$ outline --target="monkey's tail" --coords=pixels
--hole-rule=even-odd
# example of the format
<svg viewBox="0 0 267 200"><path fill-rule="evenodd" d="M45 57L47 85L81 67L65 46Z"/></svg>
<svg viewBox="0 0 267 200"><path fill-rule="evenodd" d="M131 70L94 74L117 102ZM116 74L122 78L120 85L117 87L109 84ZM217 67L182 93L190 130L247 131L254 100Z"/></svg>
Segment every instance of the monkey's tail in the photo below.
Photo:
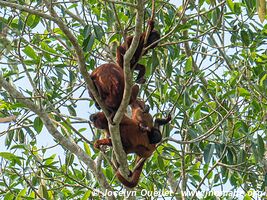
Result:
<svg viewBox="0 0 267 200"><path fill-rule="evenodd" d="M141 160L141 158L137 159L136 165L139 165L136 167L135 168L133 172L130 171L129 180L127 180L123 177L119 171L117 171L116 175L120 182L127 187L132 188L136 187L138 183L142 170L143 167L145 163L146 159ZM138 162L139 161L141 162Z"/></svg>
<svg viewBox="0 0 267 200"><path fill-rule="evenodd" d="M167 118L161 118L163 119L159 118L155 119L154 123L154 127L159 129L160 126L163 125L167 124L171 119L171 115L169 114Z"/></svg>

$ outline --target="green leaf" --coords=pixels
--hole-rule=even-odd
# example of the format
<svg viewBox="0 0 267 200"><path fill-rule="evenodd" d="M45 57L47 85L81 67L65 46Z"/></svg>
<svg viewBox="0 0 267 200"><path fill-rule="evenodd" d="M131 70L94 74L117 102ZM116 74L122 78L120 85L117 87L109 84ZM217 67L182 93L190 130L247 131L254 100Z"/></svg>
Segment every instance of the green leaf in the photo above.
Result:
<svg viewBox="0 0 267 200"><path fill-rule="evenodd" d="M38 58L34 50L33 50L29 45L25 47L23 51L25 54L34 60L38 60L36 59Z"/></svg>
<svg viewBox="0 0 267 200"><path fill-rule="evenodd" d="M260 80L259 85L262 86L263 86L265 79L266 81L267 75L267 74L264 74L262 78Z"/></svg>
<svg viewBox="0 0 267 200"><path fill-rule="evenodd" d="M256 11L256 0L244 0L246 8L248 12L248 14L250 18L254 17L254 15Z"/></svg>
<svg viewBox="0 0 267 200"><path fill-rule="evenodd" d="M233 164L234 162L233 161L233 157L234 157L232 152L231 149L228 149L227 154L227 159L229 164Z"/></svg>
<svg viewBox="0 0 267 200"><path fill-rule="evenodd" d="M111 170L109 169L111 168L106 168L105 173L105 174L108 178L110 181L113 177L113 174Z"/></svg>
<svg viewBox="0 0 267 200"><path fill-rule="evenodd" d="M262 137L258 134L257 137L258 149L259 155L259 159L263 159L265 151L265 147L264 142Z"/></svg>
<svg viewBox="0 0 267 200"><path fill-rule="evenodd" d="M248 32L244 30L242 30L241 33L241 39L243 43L245 46L249 46L250 42L250 38Z"/></svg>
<svg viewBox="0 0 267 200"><path fill-rule="evenodd" d="M204 160L206 164L207 162L207 165L210 161L213 155L214 149L215 149L215 145L213 144L208 144L204 150Z"/></svg>
<svg viewBox="0 0 267 200"><path fill-rule="evenodd" d="M15 134L14 135L14 131L8 131L7 136L6 134L5 145L8 147L10 147L11 144Z"/></svg>
<svg viewBox="0 0 267 200"><path fill-rule="evenodd" d="M24 159L22 158L17 156L9 152L0 152L0 157L1 157L7 160L14 161L20 165L21 163L20 159Z"/></svg>
<svg viewBox="0 0 267 200"><path fill-rule="evenodd" d="M260 161L259 160L259 157L257 149L255 144L253 142L251 145L253 154L256 162Z"/></svg>
<svg viewBox="0 0 267 200"><path fill-rule="evenodd" d="M152 51L152 67L154 67L154 68L158 66L159 65L159 61L156 51Z"/></svg>
<svg viewBox="0 0 267 200"><path fill-rule="evenodd" d="M192 57L190 57L186 60L185 67L185 73L191 72L192 70Z"/></svg>
<svg viewBox="0 0 267 200"><path fill-rule="evenodd" d="M13 145L10 149L10 150L15 149L21 149L25 150L26 148L24 147L27 147L23 144L19 144L17 145Z"/></svg>
<svg viewBox="0 0 267 200"><path fill-rule="evenodd" d="M83 42L83 48L84 52L87 52L92 50L92 47L94 43L95 35L93 34L89 35Z"/></svg>
<svg viewBox="0 0 267 200"><path fill-rule="evenodd" d="M162 158L159 156L157 157L158 163L158 165L161 171L165 171L164 163Z"/></svg>
<svg viewBox="0 0 267 200"><path fill-rule="evenodd" d="M172 71L173 69L173 65L171 64L173 64L169 56L168 59L165 72L166 72L166 77L169 78L171 77Z"/></svg>
<svg viewBox="0 0 267 200"><path fill-rule="evenodd" d="M35 199L36 194L35 194L34 190L33 192L32 190L28 196L28 199L30 200ZM49 200L52 199L51 197Z"/></svg>
<svg viewBox="0 0 267 200"><path fill-rule="evenodd" d="M91 156L91 153L89 145L85 142L82 144L84 144L84 148L86 153L90 156Z"/></svg>
<svg viewBox="0 0 267 200"><path fill-rule="evenodd" d="M105 34L104 30L103 30L102 26L98 25L94 25L94 31L96 38L100 41Z"/></svg>
<svg viewBox="0 0 267 200"><path fill-rule="evenodd" d="M81 128L78 130L80 133L86 131L88 129L86 128Z"/></svg>
<svg viewBox="0 0 267 200"><path fill-rule="evenodd" d="M234 11L236 15L239 15L241 12L241 3L237 2L235 3L234 4Z"/></svg>
<svg viewBox="0 0 267 200"><path fill-rule="evenodd" d="M20 200L24 199L25 195L26 197L27 188L25 188L19 192L16 198L16 200Z"/></svg>
<svg viewBox="0 0 267 200"><path fill-rule="evenodd" d="M34 122L33 126L36 132L39 133L41 132L43 127L43 123L41 119L38 117L36 117L34 121Z"/></svg>
<svg viewBox="0 0 267 200"><path fill-rule="evenodd" d="M88 200L91 194L91 191L89 190L87 191L86 191L82 198L82 200Z"/></svg>
<svg viewBox="0 0 267 200"><path fill-rule="evenodd" d="M29 15L27 22L27 25L31 27L31 28L35 28L38 24L40 21L40 17L36 15Z"/></svg>
<svg viewBox="0 0 267 200"><path fill-rule="evenodd" d="M91 26L90 25L86 25L83 30L83 34L82 34L84 38L87 38L90 34L91 36Z"/></svg>
<svg viewBox="0 0 267 200"><path fill-rule="evenodd" d="M214 10L213 9L212 16L212 21L214 25L220 26L221 24L221 19L220 15L221 17L221 12L219 8L218 8Z"/></svg>
<svg viewBox="0 0 267 200"><path fill-rule="evenodd" d="M13 196L15 195L10 192L6 193L4 196L4 200L13 200L15 196Z"/></svg>
<svg viewBox="0 0 267 200"><path fill-rule="evenodd" d="M250 95L250 94L246 89L238 87L239 88L237 88L240 96L245 97L249 97Z"/></svg>
<svg viewBox="0 0 267 200"><path fill-rule="evenodd" d="M240 163L245 162L246 157L246 153L245 150L241 149L239 153L238 151L237 159L237 163Z"/></svg>
<svg viewBox="0 0 267 200"><path fill-rule="evenodd" d="M226 0L228 6L233 13L234 11L234 4L232 0Z"/></svg>
<svg viewBox="0 0 267 200"><path fill-rule="evenodd" d="M74 155L72 153L68 153L66 157L65 161L68 166L72 165L74 161Z"/></svg>
<svg viewBox="0 0 267 200"><path fill-rule="evenodd" d="M192 102L189 94L188 91L185 91L184 94L183 98L184 96L184 105L188 106L188 107L192 105Z"/></svg>
<svg viewBox="0 0 267 200"><path fill-rule="evenodd" d="M40 196L46 199L49 199L49 197L48 193L47 188L44 184L40 184L40 185L38 189L38 194L40 194Z"/></svg>
<svg viewBox="0 0 267 200"><path fill-rule="evenodd" d="M244 200L252 200L252 198L247 194L246 193L243 199Z"/></svg>
<svg viewBox="0 0 267 200"><path fill-rule="evenodd" d="M113 34L112 34L108 41L109 44L113 42L119 42L120 40L120 35L116 33L115 33Z"/></svg>
<svg viewBox="0 0 267 200"><path fill-rule="evenodd" d="M73 107L74 106L69 105L68 107L67 105L67 108L71 116L77 116L76 111Z"/></svg>
<svg viewBox="0 0 267 200"><path fill-rule="evenodd" d="M121 22L127 22L128 24L129 18L129 17L122 12L120 12L119 11L118 16Z"/></svg>
<svg viewBox="0 0 267 200"><path fill-rule="evenodd" d="M52 155L48 158L44 159L45 163L44 161L45 165L51 165L49 164L53 163L54 160L57 155L58 154L54 154Z"/></svg>
<svg viewBox="0 0 267 200"><path fill-rule="evenodd" d="M31 28L35 28L39 23L41 18L38 16L36 14L33 22L30 26Z"/></svg>
<svg viewBox="0 0 267 200"><path fill-rule="evenodd" d="M47 43L45 42L41 42L41 48L45 51L52 54L57 54L57 50L56 52L53 48L49 47Z"/></svg>
<svg viewBox="0 0 267 200"><path fill-rule="evenodd" d="M19 135L17 135L20 143L24 143L25 139L24 131L21 129L20 129L17 134Z"/></svg>

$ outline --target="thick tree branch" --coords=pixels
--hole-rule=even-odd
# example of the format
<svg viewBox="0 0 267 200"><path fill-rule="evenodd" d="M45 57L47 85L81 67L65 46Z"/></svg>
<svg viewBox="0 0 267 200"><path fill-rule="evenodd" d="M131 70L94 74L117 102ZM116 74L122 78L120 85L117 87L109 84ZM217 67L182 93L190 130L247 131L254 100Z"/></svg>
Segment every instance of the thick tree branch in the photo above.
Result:
<svg viewBox="0 0 267 200"><path fill-rule="evenodd" d="M129 102L131 90L132 85L130 79L131 81L132 76L130 68L130 61L129 61L132 57L136 48L138 44L139 40L136 42L137 39L135 39L135 43L130 52L131 54L128 55L127 60L128 66L124 66L125 74L125 88L122 103L116 115L119 115L114 117L116 120L114 121L115 125L109 122L109 129L111 133L112 142L116 157L121 168L121 173L127 177L128 177L129 171L127 161L127 157L123 149L120 136L119 125L123 115ZM88 73L85 64L85 60L83 52L76 39L70 31L63 21L59 20L56 23L65 34L71 42L76 52L79 64L80 71L84 78L91 91L97 102L100 106L104 112L107 117L108 113L105 107L98 97L98 94ZM47 0L43 1L53 17L59 18L52 6L54 6ZM137 14L138 24L140 20L140 14ZM139 10L143 10L143 7ZM141 22L139 26L142 26ZM138 0L141 2L143 0ZM93 87L94 91L91 89Z"/></svg>
<svg viewBox="0 0 267 200"><path fill-rule="evenodd" d="M0 5L6 7L8 7L23 11L27 12L31 14L39 16L45 19L47 19L55 22L56 21L59 19L56 19L50 15L44 13L40 10L41 11L35 10L32 8L23 6L15 3L11 3L7 1L0 0Z"/></svg>
<svg viewBox="0 0 267 200"><path fill-rule="evenodd" d="M52 7L49 1L45 1L46 4L50 11L51 15L46 14L41 11L35 10L29 7L23 6L21 5L0 0L0 5L6 7L8 7L23 11L42 17L43 19L47 19L52 21L55 22L64 33L70 41L72 44L75 50L78 62L79 70L83 77L88 87L92 93L95 99L106 115L109 113L100 99L97 91L87 71L85 61L84 55L81 47L80 47L78 42L67 26L64 23L56 13Z"/></svg>
<svg viewBox="0 0 267 200"><path fill-rule="evenodd" d="M137 0L136 9L137 7L136 23L135 34L131 45L129 49L124 56L124 60L125 88L122 102L120 107L114 118L114 125L110 125L109 128L111 133L113 145L116 157L120 165L120 169L121 173L125 176L129 173L127 161L127 157L123 149L121 142L119 131L119 124L125 112L129 102L131 92L132 82L132 72L130 68L130 61L138 45L138 44L142 29L142 24L144 13L144 4L143 0ZM48 15L40 11L34 10L31 8L8 2L0 0L0 5L7 7L13 8L30 13L55 22L64 33L69 40L73 46L75 50L78 62L79 69L87 85L94 97L96 101L100 106L107 117L109 113L100 99L97 91L87 71L83 51L75 37L69 29L56 13L52 6L51 2L47 0L44 0L44 2L49 11L51 15Z"/></svg>
<svg viewBox="0 0 267 200"><path fill-rule="evenodd" d="M101 108L105 114L107 116L108 116L108 112L100 98L91 78L87 71L85 59L83 51L74 35L72 33L62 20L60 18L55 11L50 1L46 0L44 0L44 2L49 11L51 15L55 20L54 21L59 27L63 32L69 40L73 46L73 47L75 50L78 62L79 70L83 77L85 81L87 86L90 90L94 97L96 101Z"/></svg>
<svg viewBox="0 0 267 200"><path fill-rule="evenodd" d="M137 0L137 12L135 24L135 31L133 39L131 44L129 48L124 56L124 69L125 85L123 97L121 104L113 119L113 124L109 123L109 129L111 133L111 137L115 154L115 155L120 166L119 169L123 176L126 177L129 173L127 161L127 157L123 149L119 132L119 124L124 114L125 113L130 100L132 84L132 72L130 68L130 61L132 58L137 48L142 31L142 23L144 16L144 4L143 0Z"/></svg>
<svg viewBox="0 0 267 200"><path fill-rule="evenodd" d="M70 139L72 138L67 138L60 133L49 117L45 110L41 110L38 106L28 99L7 82L0 73L0 87L2 87L14 98L19 102L23 104L26 107L39 116L42 121L50 134L64 147L69 150L74 154L81 160L90 168L92 172L103 188L108 190L112 190L110 186L106 180L104 175L99 171L96 168L95 162L74 142Z"/></svg>
<svg viewBox="0 0 267 200"><path fill-rule="evenodd" d="M0 123L4 123L14 121L16 118L16 116L8 116L10 117L6 117L0 118Z"/></svg>
<svg viewBox="0 0 267 200"><path fill-rule="evenodd" d="M116 123L120 122L125 112L130 100L132 84L132 72L130 68L130 62L136 50L139 43L140 37L142 33L142 23L144 16L144 5L143 0L137 0L137 13L135 25L135 31L133 39L131 44L129 48L126 52L124 56L124 66L125 84L124 93L123 97L122 102L113 120L115 124Z"/></svg>

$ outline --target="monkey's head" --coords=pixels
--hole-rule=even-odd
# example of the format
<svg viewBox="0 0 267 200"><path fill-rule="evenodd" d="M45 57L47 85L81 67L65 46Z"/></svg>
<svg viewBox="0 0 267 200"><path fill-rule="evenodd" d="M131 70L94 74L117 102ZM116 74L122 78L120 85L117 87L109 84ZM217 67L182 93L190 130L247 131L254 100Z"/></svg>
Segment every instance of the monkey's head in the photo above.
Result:
<svg viewBox="0 0 267 200"><path fill-rule="evenodd" d="M159 129L153 127L149 133L148 132L148 136L150 144L155 144L159 143L162 139L162 135Z"/></svg>
<svg viewBox="0 0 267 200"><path fill-rule="evenodd" d="M148 105L146 105L144 101L139 99L137 99L132 105L131 103L132 113L132 119L138 122L138 123L142 123L143 126L148 126L146 127L152 128L153 124L153 119L149 112L150 108Z"/></svg>
<svg viewBox="0 0 267 200"><path fill-rule="evenodd" d="M108 122L103 112L100 112L90 115L89 120L90 118L90 120L96 128L101 129L108 129Z"/></svg>
<svg viewBox="0 0 267 200"><path fill-rule="evenodd" d="M162 135L160 131L160 126L164 125L170 122L171 118L171 117L170 113L167 118L156 118L154 122L154 126L152 127L150 133L149 131L148 136L150 144L155 144L159 143L162 139Z"/></svg>

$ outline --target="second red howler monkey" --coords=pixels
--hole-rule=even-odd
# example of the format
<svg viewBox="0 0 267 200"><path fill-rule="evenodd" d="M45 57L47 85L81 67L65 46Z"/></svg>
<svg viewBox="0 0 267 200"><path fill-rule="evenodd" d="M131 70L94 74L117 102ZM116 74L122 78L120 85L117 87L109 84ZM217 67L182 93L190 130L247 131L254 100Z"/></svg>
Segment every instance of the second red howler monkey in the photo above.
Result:
<svg viewBox="0 0 267 200"><path fill-rule="evenodd" d="M96 88L101 99L110 113L112 117L118 109L121 103L123 97L124 87L124 74L122 69L117 65L113 63L105 63L107 64L103 64L98 67L92 72L90 76ZM138 85L133 85L129 104L136 100L139 90L139 89ZM94 99L93 95L91 93L89 89L89 94L92 99ZM99 110L100 108L99 106L96 102L96 106Z"/></svg>
<svg viewBox="0 0 267 200"><path fill-rule="evenodd" d="M121 139L124 150L126 154L133 153L137 153L137 160L138 165L133 172L130 173L129 177L129 181L122 176L118 170L116 173L117 178L126 186L131 188L137 186L138 182L144 164L146 159L152 155L156 148L156 143L160 142L161 138L161 134L159 130L160 125L166 124L171 120L170 116L165 119L156 119L153 125L153 118L143 106L144 105L141 101L137 100L134 104L131 104L132 110L132 118L128 118L125 114L120 124L120 131ZM108 123L103 111L90 115L90 119L93 123L96 128L105 130L107 138L97 140L94 145L98 149L101 145L105 145L112 146L112 142L110 138L108 138L110 135L108 127ZM146 158L140 162L142 163L138 163L142 158Z"/></svg>
<svg viewBox="0 0 267 200"><path fill-rule="evenodd" d="M124 86L123 57L125 53L128 49L132 42L133 36L129 36L123 44L117 48L117 65L113 63L109 63L103 64L98 67L92 72L90 76L96 88L101 99L110 113L111 118L118 109L123 98ZM142 55L143 48L148 46L159 39L160 37L159 33L155 30L153 30L154 26L154 21L149 19L148 25L151 26L150 32L145 45L145 41L146 33L143 33L140 37L139 43L137 48L130 62L130 66L136 70L139 70L139 74L138 74L136 82L140 83L144 83L145 79L143 77L145 74L145 68L143 65L137 64L138 61ZM139 90L138 85L133 85L129 104L131 104L137 97ZM151 46L150 49L157 47L157 43ZM94 99L93 95L91 93L89 89L89 95ZM99 110L100 108L96 102L96 106Z"/></svg>
<svg viewBox="0 0 267 200"><path fill-rule="evenodd" d="M147 34L149 34L147 37L147 41L145 41L146 36L147 32L142 33L139 40L138 46L130 62L130 68L139 71L136 79L136 83L141 83L141 84L145 82L144 76L145 74L145 66L137 63L142 56L143 55L147 53L147 51L143 52L143 49L147 47L156 41L160 39L160 35L158 31L154 30L154 23L153 19L148 21L148 26L150 26L150 30L152 30ZM128 36L130 37L126 37L126 41L119 46L116 53L117 64L122 68L124 67L123 58L126 52L130 46L132 42L133 38L133 36ZM149 47L149 49L152 49L156 47L158 43L156 43Z"/></svg>

